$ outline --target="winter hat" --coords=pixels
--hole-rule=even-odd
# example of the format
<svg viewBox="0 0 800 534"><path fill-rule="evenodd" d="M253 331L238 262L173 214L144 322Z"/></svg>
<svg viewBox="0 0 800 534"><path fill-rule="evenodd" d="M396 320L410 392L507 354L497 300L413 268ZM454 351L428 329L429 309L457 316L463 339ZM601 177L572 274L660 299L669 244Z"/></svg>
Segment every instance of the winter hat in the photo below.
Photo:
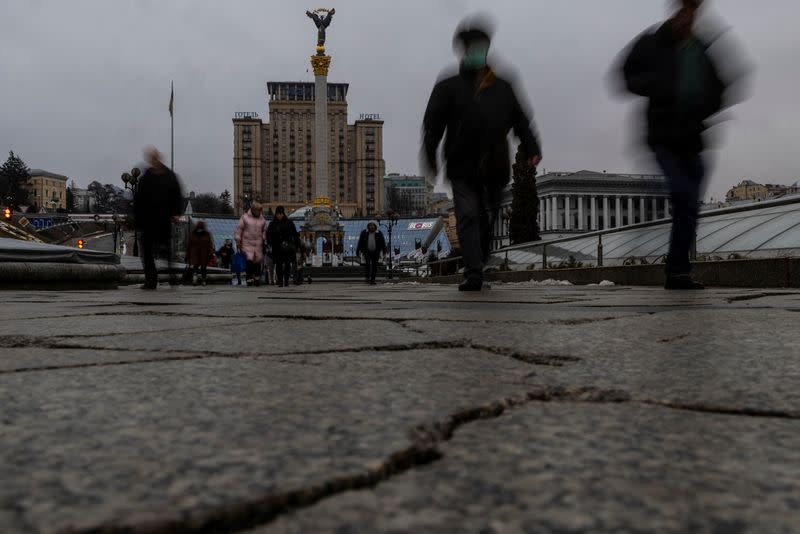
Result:
<svg viewBox="0 0 800 534"><path fill-rule="evenodd" d="M477 14L472 16L467 17L461 21L456 29L453 39L453 45L455 50L462 50L466 49L468 45L477 41L484 41L490 44L494 31L494 24L490 16L483 14Z"/></svg>
<svg viewBox="0 0 800 534"><path fill-rule="evenodd" d="M378 222L375 220L370 220L367 226L369 228L370 225L374 225L376 229L376 232L379 227Z"/></svg>
<svg viewBox="0 0 800 534"><path fill-rule="evenodd" d="M285 216L285 208L282 206L278 206L277 208L276 206L275 213L276 215L280 213L284 214Z"/></svg>

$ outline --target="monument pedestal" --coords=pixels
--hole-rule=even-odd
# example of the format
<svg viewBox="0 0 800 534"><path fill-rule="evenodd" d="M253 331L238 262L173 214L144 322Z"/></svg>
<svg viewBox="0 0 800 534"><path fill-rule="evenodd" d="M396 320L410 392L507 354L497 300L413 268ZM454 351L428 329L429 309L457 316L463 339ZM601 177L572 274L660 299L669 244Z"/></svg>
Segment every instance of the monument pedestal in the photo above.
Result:
<svg viewBox="0 0 800 534"><path fill-rule="evenodd" d="M329 196L328 173L328 120L327 105L328 101L327 78L332 57L325 55L325 47L320 44L317 48L317 54L310 57L315 76L315 113L316 197L313 208L307 211L305 220L301 227L301 239L306 243L310 243L316 255L317 250L317 240L324 238L322 251L323 264L330 265L340 263L344 252L344 228L339 222L339 215L332 205ZM335 257L340 261L335 261Z"/></svg>

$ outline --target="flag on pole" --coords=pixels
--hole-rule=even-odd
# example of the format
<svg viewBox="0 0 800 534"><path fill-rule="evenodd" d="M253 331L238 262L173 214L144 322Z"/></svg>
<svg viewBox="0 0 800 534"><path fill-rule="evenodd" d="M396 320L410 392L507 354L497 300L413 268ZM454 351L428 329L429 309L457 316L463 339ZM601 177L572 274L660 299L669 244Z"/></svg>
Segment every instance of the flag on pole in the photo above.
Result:
<svg viewBox="0 0 800 534"><path fill-rule="evenodd" d="M173 112L174 94L174 88L171 82L171 93L169 103L169 112L171 117L173 116Z"/></svg>

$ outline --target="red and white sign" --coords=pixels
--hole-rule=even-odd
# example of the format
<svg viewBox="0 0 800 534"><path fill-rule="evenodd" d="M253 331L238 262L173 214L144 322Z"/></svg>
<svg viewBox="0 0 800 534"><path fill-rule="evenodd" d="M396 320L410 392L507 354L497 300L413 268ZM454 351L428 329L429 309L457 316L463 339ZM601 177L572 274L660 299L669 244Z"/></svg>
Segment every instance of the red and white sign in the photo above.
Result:
<svg viewBox="0 0 800 534"><path fill-rule="evenodd" d="M433 229L434 223L429 221L430 222L415 222L409 223L408 230L429 230Z"/></svg>

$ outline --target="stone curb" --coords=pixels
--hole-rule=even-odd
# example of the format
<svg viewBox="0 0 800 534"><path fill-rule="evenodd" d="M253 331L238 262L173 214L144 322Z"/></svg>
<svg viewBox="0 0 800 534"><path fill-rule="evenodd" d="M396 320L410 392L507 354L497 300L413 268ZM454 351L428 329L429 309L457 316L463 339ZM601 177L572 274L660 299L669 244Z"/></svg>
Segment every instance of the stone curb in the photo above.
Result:
<svg viewBox="0 0 800 534"><path fill-rule="evenodd" d="M56 289L65 288L70 289L91 287L106 288L116 288L118 284L125 276L126 270L120 265L98 264L60 263L32 262L0 262L0 287L17 289L30 288Z"/></svg>
<svg viewBox="0 0 800 534"><path fill-rule="evenodd" d="M774 258L770 259L753 259L698 262L693 263L693 277L708 286L723 287L768 288L800 288L800 258ZM565 269L548 269L525 271L495 272L487 273L486 277L488 281L511 282L542 281L550 279L568 281L576 285L596 284L608 280L618 285L639 286L662 286L665 280L664 265L642 265ZM446 276L415 279L420 282L448 284L460 283L463 279L460 275Z"/></svg>

